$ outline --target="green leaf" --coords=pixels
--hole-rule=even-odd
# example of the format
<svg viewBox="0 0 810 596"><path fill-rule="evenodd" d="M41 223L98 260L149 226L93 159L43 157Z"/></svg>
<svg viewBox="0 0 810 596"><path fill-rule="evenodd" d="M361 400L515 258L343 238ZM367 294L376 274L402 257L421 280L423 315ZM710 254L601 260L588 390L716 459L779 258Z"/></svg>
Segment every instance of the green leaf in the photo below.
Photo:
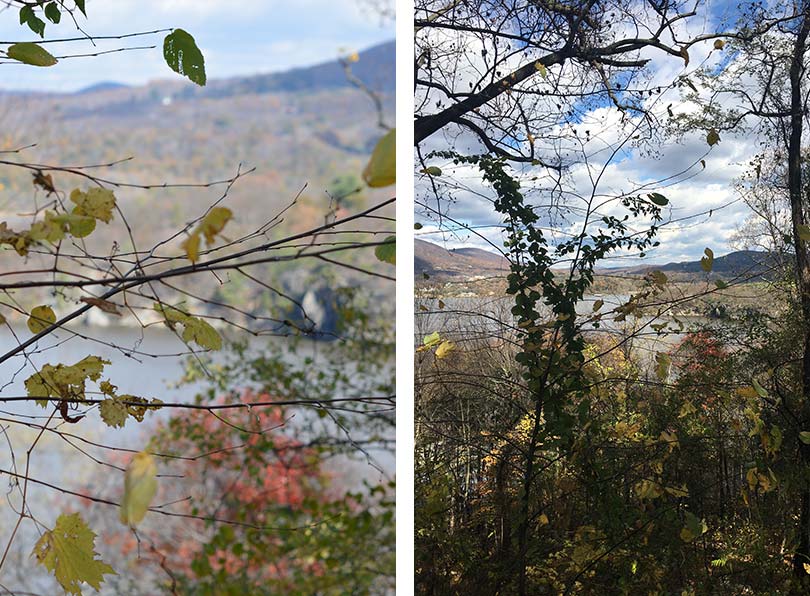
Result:
<svg viewBox="0 0 810 596"><path fill-rule="evenodd" d="M716 287L719 289L725 289L729 287L727 282L724 281L718 278L715 282Z"/></svg>
<svg viewBox="0 0 810 596"><path fill-rule="evenodd" d="M104 423L111 427L124 427L128 414L127 406L118 398L110 398L102 401L99 405L99 412Z"/></svg>
<svg viewBox="0 0 810 596"><path fill-rule="evenodd" d="M706 525L705 521L699 518L687 510L685 513L685 527L680 531L680 538L686 542L690 542L704 533L708 530L708 526Z"/></svg>
<svg viewBox="0 0 810 596"><path fill-rule="evenodd" d="M61 21L61 13L56 2L51 2L45 6L44 13L45 15L52 23L57 24Z"/></svg>
<svg viewBox="0 0 810 596"><path fill-rule="evenodd" d="M19 14L19 22L21 25L26 23L34 14L32 6L26 5L20 9Z"/></svg>
<svg viewBox="0 0 810 596"><path fill-rule="evenodd" d="M665 273L659 270L654 270L649 273L649 278L654 284L662 287L667 284L668 278Z"/></svg>
<svg viewBox="0 0 810 596"><path fill-rule="evenodd" d="M547 78L547 69L545 65L540 62L539 61L536 65L536 70L537 70L543 79Z"/></svg>
<svg viewBox="0 0 810 596"><path fill-rule="evenodd" d="M86 583L99 591L105 574L116 574L108 564L97 558L94 541L96 535L91 531L78 513L60 515L53 530L46 531L37 542L32 553L39 563L55 575L57 581L68 594L81 595L81 584Z"/></svg>
<svg viewBox="0 0 810 596"><path fill-rule="evenodd" d="M604 304L604 301L601 299L594 301L592 308L592 312L596 312L600 310Z"/></svg>
<svg viewBox="0 0 810 596"><path fill-rule="evenodd" d="M157 467L153 457L145 452L140 452L134 456L127 467L125 474L124 495L120 507L120 519L122 523L133 527L144 518L148 510L149 506L157 491Z"/></svg>
<svg viewBox="0 0 810 596"><path fill-rule="evenodd" d="M752 385L759 396L764 398L768 396L768 392L754 377L752 380Z"/></svg>
<svg viewBox="0 0 810 596"><path fill-rule="evenodd" d="M810 445L810 431L802 431L799 433L799 437L802 443Z"/></svg>
<svg viewBox="0 0 810 596"><path fill-rule="evenodd" d="M368 162L362 176L367 185L374 188L387 186L395 184L396 180L396 129L392 129L381 138L376 145Z"/></svg>
<svg viewBox="0 0 810 596"><path fill-rule="evenodd" d="M662 381L666 380L669 375L669 372L671 364L671 357L667 354L662 352L656 353L656 375L658 379Z"/></svg>
<svg viewBox="0 0 810 596"><path fill-rule="evenodd" d="M56 316L52 308L46 305L40 305L32 309L27 322L28 329L34 334L39 333L53 324L56 320Z"/></svg>
<svg viewBox="0 0 810 596"><path fill-rule="evenodd" d="M432 176L440 176L442 175L442 171L439 167L435 166L429 166L431 167L423 168L420 172Z"/></svg>
<svg viewBox="0 0 810 596"><path fill-rule="evenodd" d="M713 252L710 248L706 247L704 251L704 257L702 257L700 262L702 270L708 273L712 271L714 257Z"/></svg>
<svg viewBox="0 0 810 596"><path fill-rule="evenodd" d="M717 131L713 128L707 133L706 140L709 146L713 146L720 141L720 137Z"/></svg>
<svg viewBox="0 0 810 596"><path fill-rule="evenodd" d="M419 230L423 228L423 225L420 223L416 222L415 224L414 222L414 230Z"/></svg>
<svg viewBox="0 0 810 596"><path fill-rule="evenodd" d="M58 365L45 364L40 370L29 377L25 382L25 386L30 397L40 398L57 397L74 401L81 401L85 399L85 385L87 380L97 381L100 377L106 364L111 363L98 357L90 355L73 365L56 364ZM46 408L49 402L45 399L37 399L37 404Z"/></svg>
<svg viewBox="0 0 810 596"><path fill-rule="evenodd" d="M222 341L221 337L218 333L209 323L202 319L195 317L189 317L184 323L185 328L181 338L187 343L193 342L205 349L217 351L221 349L222 345Z"/></svg>
<svg viewBox="0 0 810 596"><path fill-rule="evenodd" d="M810 241L810 226L802 224L798 224L797 227L797 233L800 239L804 241Z"/></svg>
<svg viewBox="0 0 810 596"><path fill-rule="evenodd" d="M176 29L165 37L164 44L164 57L169 67L176 72L186 77L197 85L202 86L206 85L206 75L203 55L197 46L193 37L182 29Z"/></svg>
<svg viewBox="0 0 810 596"><path fill-rule="evenodd" d="M439 332L434 332L425 336L423 339L423 346L431 347L439 343L441 340Z"/></svg>
<svg viewBox="0 0 810 596"><path fill-rule="evenodd" d="M649 193L648 197L650 201L657 205L662 207L667 205L669 203L668 199L664 196L658 193Z"/></svg>
<svg viewBox="0 0 810 596"><path fill-rule="evenodd" d="M85 4L85 0L74 0L76 7L86 16Z"/></svg>
<svg viewBox="0 0 810 596"><path fill-rule="evenodd" d="M63 231L66 227L74 237L79 238L86 237L94 231L96 226L96 220L90 216L80 215L73 213L56 215L51 218L53 222L58 223Z"/></svg>
<svg viewBox="0 0 810 596"><path fill-rule="evenodd" d="M385 244L375 247L375 255L378 260L395 265L396 263L396 243L395 245L396 237L394 236L390 236L385 239Z"/></svg>
<svg viewBox="0 0 810 596"><path fill-rule="evenodd" d="M22 42L11 45L7 51L8 57L23 63L34 66L42 67L46 67L54 65L58 62L56 58L38 44L31 42Z"/></svg>
<svg viewBox="0 0 810 596"><path fill-rule="evenodd" d="M176 324L180 324L185 327L181 338L187 343L194 342L204 349L215 350L220 350L222 346L222 339L215 329L208 323L202 319L190 315L170 306L165 306L156 302L153 306L155 310L163 315L168 325L172 327Z"/></svg>
<svg viewBox="0 0 810 596"><path fill-rule="evenodd" d="M26 23L30 29L41 37L44 37L44 33L46 24L43 20L33 14L27 21Z"/></svg>

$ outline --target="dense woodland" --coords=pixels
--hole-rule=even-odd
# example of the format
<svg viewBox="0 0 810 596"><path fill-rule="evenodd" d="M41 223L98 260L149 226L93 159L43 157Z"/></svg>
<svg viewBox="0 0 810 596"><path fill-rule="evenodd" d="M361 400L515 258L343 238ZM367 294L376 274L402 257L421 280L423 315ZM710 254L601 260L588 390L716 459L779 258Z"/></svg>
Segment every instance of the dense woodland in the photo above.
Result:
<svg viewBox="0 0 810 596"><path fill-rule="evenodd" d="M438 282L416 302L416 587L419 594L807 594L810 586L810 201L806 163L810 2L726 4L613 0L517 3L489 0L450 4L428 0L416 2L416 82L417 234L432 231L426 240L472 238L508 259L508 269L484 297L448 298ZM731 138L744 138L751 150L743 175L727 182L749 210L730 242L763 251L767 271L716 272L714 266L721 238L701 238L699 269L689 284L678 285L657 267L623 275L620 293L594 287L596 274L617 257L640 257L677 239L677 231L713 214L671 196L677 186L711 168L713 151ZM609 182L629 155L657 156L663 147L691 138L701 139L699 150L671 162L674 169L655 180L627 181L620 192ZM453 217L459 206L474 200L490 209L497 234ZM725 296L726 309L715 318L679 316L686 308ZM742 305L734 295L757 297Z"/></svg>

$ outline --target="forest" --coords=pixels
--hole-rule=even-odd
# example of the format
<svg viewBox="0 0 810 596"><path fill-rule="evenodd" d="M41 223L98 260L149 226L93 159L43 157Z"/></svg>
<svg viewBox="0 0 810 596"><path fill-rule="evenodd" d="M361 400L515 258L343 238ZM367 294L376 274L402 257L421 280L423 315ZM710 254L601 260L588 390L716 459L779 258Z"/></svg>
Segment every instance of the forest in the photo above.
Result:
<svg viewBox="0 0 810 596"><path fill-rule="evenodd" d="M0 5L0 67L6 76L0 84L0 313L0 594L118 594L135 595L391 594L394 589L395 524L394 413L395 149L393 44L362 41L392 35L386 2L320 6L322 17L337 9L354 15L321 28L322 48L280 41L274 50L297 67L273 68L266 39L283 34L259 19L271 7L247 2L236 16L226 3L90 2L83 0L10 0ZM368 45L352 48L333 46L329 27L342 27L337 36ZM265 56L261 69L246 71L245 54ZM367 33L366 20L384 32ZM275 7L273 19L288 18Z"/></svg>
<svg viewBox="0 0 810 596"><path fill-rule="evenodd" d="M810 590L810 172L807 166L810 6L805 0L738 3L670 0L470 1L415 1L416 298L415 303L415 585L417 594L658 594L807 594Z"/></svg>

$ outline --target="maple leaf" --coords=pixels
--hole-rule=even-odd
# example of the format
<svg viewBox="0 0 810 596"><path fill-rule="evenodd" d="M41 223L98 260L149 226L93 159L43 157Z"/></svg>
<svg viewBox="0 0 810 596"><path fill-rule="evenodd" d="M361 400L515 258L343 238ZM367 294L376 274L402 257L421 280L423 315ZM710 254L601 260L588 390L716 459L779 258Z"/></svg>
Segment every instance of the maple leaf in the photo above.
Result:
<svg viewBox="0 0 810 596"><path fill-rule="evenodd" d="M95 536L78 513L60 515L53 530L45 532L37 542L32 552L39 563L54 574L58 582L67 593L81 596L81 583L86 583L99 591L104 574L116 574L112 567L96 557L94 541Z"/></svg>

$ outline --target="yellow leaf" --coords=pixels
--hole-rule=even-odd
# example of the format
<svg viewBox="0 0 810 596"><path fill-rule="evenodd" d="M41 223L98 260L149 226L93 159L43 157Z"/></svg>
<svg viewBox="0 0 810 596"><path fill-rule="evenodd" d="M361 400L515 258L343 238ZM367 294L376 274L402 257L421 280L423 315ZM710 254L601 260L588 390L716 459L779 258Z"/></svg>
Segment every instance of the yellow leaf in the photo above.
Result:
<svg viewBox="0 0 810 596"><path fill-rule="evenodd" d="M187 257L192 263L196 263L199 257L199 251L200 237L199 233L195 232L180 245L185 249Z"/></svg>
<svg viewBox="0 0 810 596"><path fill-rule="evenodd" d="M373 151L369 161L363 173L363 180L371 187L383 187L395 184L396 180L396 129L392 129L379 140Z"/></svg>
<svg viewBox="0 0 810 596"><path fill-rule="evenodd" d="M660 497L663 493L661 486L656 482L646 479L637 483L634 488L637 496L641 499L654 499Z"/></svg>
<svg viewBox="0 0 810 596"><path fill-rule="evenodd" d="M92 187L86 192L82 192L78 188L73 190L70 195L70 200L77 205L73 210L73 214L89 216L109 224L113 217L113 210L116 205L116 201L113 191L99 187Z"/></svg>
<svg viewBox="0 0 810 596"><path fill-rule="evenodd" d="M115 574L114 570L106 563L96 558L97 554L94 549L95 534L89 529L79 514L60 514L53 530L46 531L38 540L32 553L40 564L53 573L55 577L66 593L81 596L81 583L86 583L99 591L105 574Z"/></svg>
<svg viewBox="0 0 810 596"><path fill-rule="evenodd" d="M452 341L444 340L437 348L435 353L437 358L441 359L445 357L455 348L455 345Z"/></svg>
<svg viewBox="0 0 810 596"><path fill-rule="evenodd" d="M124 495L120 507L120 518L123 523L133 527L144 518L151 502L157 492L157 482L156 478L157 468L153 457L144 451L134 456L127 467L125 474Z"/></svg>
<svg viewBox="0 0 810 596"><path fill-rule="evenodd" d="M725 44L724 40L718 39L716 40L715 40L713 45L714 49L721 50L722 50Z"/></svg>
<svg viewBox="0 0 810 596"><path fill-rule="evenodd" d="M540 526L544 526L549 524L549 520L547 515L544 513L539 516L538 521L538 525Z"/></svg>
<svg viewBox="0 0 810 596"><path fill-rule="evenodd" d="M679 487L668 487L665 489L667 493L677 498L681 498L688 497L689 495L688 487L684 483Z"/></svg>
<svg viewBox="0 0 810 596"><path fill-rule="evenodd" d="M56 316L53 310L49 306L43 305L32 308L27 324L28 328L33 334L37 334L52 325L56 320Z"/></svg>
<svg viewBox="0 0 810 596"><path fill-rule="evenodd" d="M219 234L233 215L230 209L223 207L214 207L208 212L199 224L198 228L204 236L209 247L213 243L215 236Z"/></svg>
<svg viewBox="0 0 810 596"><path fill-rule="evenodd" d="M694 405L690 401L686 401L680 409L678 416L680 419L696 412L697 410Z"/></svg>

